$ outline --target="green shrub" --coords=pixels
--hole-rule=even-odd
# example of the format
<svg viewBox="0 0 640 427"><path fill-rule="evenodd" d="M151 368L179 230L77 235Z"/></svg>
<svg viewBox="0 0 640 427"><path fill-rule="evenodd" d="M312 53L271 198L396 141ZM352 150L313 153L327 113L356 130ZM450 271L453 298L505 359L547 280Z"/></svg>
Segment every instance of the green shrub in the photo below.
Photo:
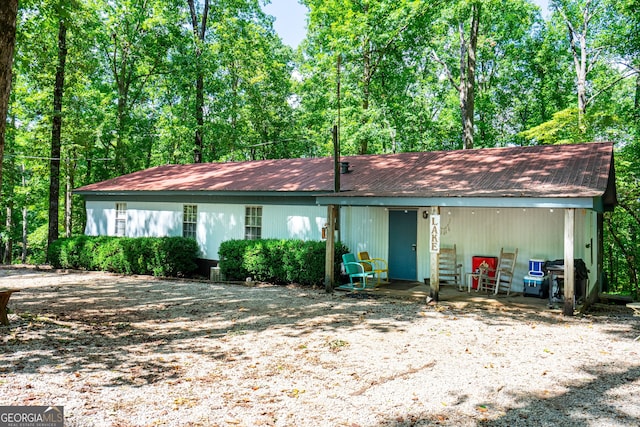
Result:
<svg viewBox="0 0 640 427"><path fill-rule="evenodd" d="M252 240L229 240L231 241L226 241L221 244L219 250L220 261L219 265L221 275L230 280L243 280L251 274L244 266L244 254L250 246L254 244Z"/></svg>
<svg viewBox="0 0 640 427"><path fill-rule="evenodd" d="M318 285L324 282L324 275L326 243L322 241L263 239L265 240L231 240L222 243L219 250L220 258L220 271L228 280L243 280L247 277L251 277L256 280L279 284L296 283L304 285ZM347 253L349 249L338 242L335 246L336 271L339 271L339 266L342 254Z"/></svg>
<svg viewBox="0 0 640 427"><path fill-rule="evenodd" d="M200 251L195 240L181 237L139 238L112 237L102 236L78 236L76 237L59 239L50 245L48 255L51 265L57 268L65 268L107 271L126 274L140 274L170 277L187 276L193 273L197 268L196 260Z"/></svg>

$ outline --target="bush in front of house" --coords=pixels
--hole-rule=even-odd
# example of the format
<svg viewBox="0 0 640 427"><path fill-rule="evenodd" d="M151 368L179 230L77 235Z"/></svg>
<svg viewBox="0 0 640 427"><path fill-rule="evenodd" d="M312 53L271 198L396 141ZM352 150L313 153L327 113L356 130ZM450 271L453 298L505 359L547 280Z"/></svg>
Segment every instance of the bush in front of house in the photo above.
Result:
<svg viewBox="0 0 640 427"><path fill-rule="evenodd" d="M248 276L254 280L280 284L296 283L304 285L318 285L324 282L325 267L326 243L322 241L263 239L261 240L230 240L222 243L219 250L220 260L220 272L229 280L245 280ZM342 255L348 252L348 248L338 241L335 246L336 273L339 271L339 266Z"/></svg>
<svg viewBox="0 0 640 427"><path fill-rule="evenodd" d="M199 249L195 240L181 237L144 237L136 238L97 236L82 236L58 239L49 246L48 258L51 265L57 268L63 268L108 271L125 274L135 274L152 275L162 277L170 277L189 276L197 270L196 260L199 255Z"/></svg>

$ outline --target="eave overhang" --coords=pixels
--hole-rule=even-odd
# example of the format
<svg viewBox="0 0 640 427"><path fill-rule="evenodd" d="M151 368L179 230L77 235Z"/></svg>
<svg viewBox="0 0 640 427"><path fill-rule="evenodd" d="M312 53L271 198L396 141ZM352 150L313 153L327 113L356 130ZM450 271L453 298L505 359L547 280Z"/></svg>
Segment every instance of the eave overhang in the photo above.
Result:
<svg viewBox="0 0 640 427"><path fill-rule="evenodd" d="M560 209L564 208L589 209L602 212L603 208L602 198L598 197L568 198L570 197L556 198L537 197L533 198L514 198L466 197L341 197L337 195L324 195L316 199L319 205L360 206L403 207L421 207L438 206L442 207L497 208L555 208Z"/></svg>

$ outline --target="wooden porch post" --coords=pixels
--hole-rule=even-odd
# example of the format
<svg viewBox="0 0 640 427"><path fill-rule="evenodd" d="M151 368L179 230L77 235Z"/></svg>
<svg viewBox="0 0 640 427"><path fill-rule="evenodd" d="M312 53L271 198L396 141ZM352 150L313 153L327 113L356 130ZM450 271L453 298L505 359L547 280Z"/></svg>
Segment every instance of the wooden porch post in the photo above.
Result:
<svg viewBox="0 0 640 427"><path fill-rule="evenodd" d="M430 247L430 298L437 303L439 300L439 256L440 258L439 250L436 252ZM432 206L430 209L429 222L430 246L434 244L433 243L432 239L437 238L439 248L439 243L440 235L436 236L431 235L432 232L431 223L433 216L440 214L440 208L437 206Z"/></svg>
<svg viewBox="0 0 640 427"><path fill-rule="evenodd" d="M563 314L566 316L573 316L574 312L575 290L574 252L575 215L575 209L565 209L564 228L564 301Z"/></svg>
<svg viewBox="0 0 640 427"><path fill-rule="evenodd" d="M327 210L326 250L325 259L325 291L329 293L333 292L333 284L335 280L334 266L335 240L336 206L334 205L328 205Z"/></svg>

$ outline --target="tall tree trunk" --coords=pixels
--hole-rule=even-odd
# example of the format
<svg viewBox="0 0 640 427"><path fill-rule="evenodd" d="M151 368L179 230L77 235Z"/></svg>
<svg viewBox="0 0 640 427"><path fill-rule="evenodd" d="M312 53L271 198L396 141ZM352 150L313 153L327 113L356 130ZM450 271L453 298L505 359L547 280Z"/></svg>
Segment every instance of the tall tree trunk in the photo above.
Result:
<svg viewBox="0 0 640 427"><path fill-rule="evenodd" d="M203 142L203 138L202 134L204 126L204 77L200 58L202 54L202 47L205 42L209 5L209 0L204 0L204 7L201 19L201 23L199 26L196 8L193 0L187 0L189 5L193 30L194 35L196 70L196 100L195 111L196 125L194 146L194 163L202 163Z"/></svg>
<svg viewBox="0 0 640 427"><path fill-rule="evenodd" d="M17 9L18 7L18 0L2 0L0 3L0 193L2 188L2 169L4 153L6 124L6 120L11 90L13 54L15 42Z"/></svg>
<svg viewBox="0 0 640 427"><path fill-rule="evenodd" d="M6 239L4 243L4 254L1 262L10 264L12 262L13 246L13 215L15 203L15 189L17 172L15 162L15 140L16 118L16 114L11 114L11 137L6 137L6 148L8 149L10 157L6 159L5 168L5 185L8 194L0 199L5 203L6 209L5 233ZM3 240L0 236L0 242Z"/></svg>
<svg viewBox="0 0 640 427"><path fill-rule="evenodd" d="M593 17L595 7L592 8L592 0L586 0L584 7L581 11L582 19L578 26L574 26L565 11L560 7L556 6L556 10L560 13L564 20L567 28L570 46L573 58L577 85L576 89L578 110L578 125L581 132L586 132L586 125L584 122L588 101L586 92L587 88L587 76L597 61L598 57L598 52L589 57L587 50L587 36L589 29L590 22Z"/></svg>
<svg viewBox="0 0 640 427"><path fill-rule="evenodd" d="M640 118L640 72L639 70L636 76L635 89L634 106L635 114L636 118ZM639 69L640 71L640 67L638 67Z"/></svg>
<svg viewBox="0 0 640 427"><path fill-rule="evenodd" d="M362 43L363 60L363 78L362 82L363 86L362 104L363 114L361 123L364 128L369 120L368 113L370 102L371 81L373 76L372 55L372 48L370 38L366 35ZM368 136L366 133L360 142L359 154L363 155L367 153L368 149ZM368 4L364 2L363 7L363 14L368 16L369 8ZM367 21L370 18L366 18Z"/></svg>
<svg viewBox="0 0 640 427"><path fill-rule="evenodd" d="M22 210L22 245L21 260L22 264L26 264L27 254L27 245L28 223L28 218L27 209L25 205Z"/></svg>
<svg viewBox="0 0 640 427"><path fill-rule="evenodd" d="M28 195L25 199L24 204L22 210L22 248L21 261L24 265L26 263L27 247L28 220L27 203L28 205ZM22 187L26 189L25 167L23 163L21 166L22 178Z"/></svg>
<svg viewBox="0 0 640 427"><path fill-rule="evenodd" d="M368 119L368 112L370 104L370 88L372 76L371 51L368 38L366 39L363 45L363 91L362 108L363 110L362 125L366 126ZM363 155L368 153L368 136L366 135L360 141L359 154Z"/></svg>
<svg viewBox="0 0 640 427"><path fill-rule="evenodd" d="M14 202L12 197L7 203L6 212L6 216L5 227L7 231L7 239L5 243L4 254L3 258L2 263L7 264L11 264L12 260L13 244L13 240L11 236L10 232L13 227L12 220Z"/></svg>
<svg viewBox="0 0 640 427"><path fill-rule="evenodd" d="M60 176L61 131L62 121L62 104L64 84L65 66L67 53L66 40L66 27L62 19L59 23L58 44L58 62L54 89L53 110L53 120L51 146L50 175L49 198L49 212L48 245L58 239L59 206Z"/></svg>
<svg viewBox="0 0 640 427"><path fill-rule="evenodd" d="M471 24L468 45L465 39L463 25L460 25L461 54L460 63L460 104L463 134L463 149L472 149L474 146L474 124L475 102L475 74L480 14L480 5L473 2L471 13Z"/></svg>
<svg viewBox="0 0 640 427"><path fill-rule="evenodd" d="M586 89L587 67L587 59L586 40L584 35L578 38L580 42L579 57L578 52L574 51L574 62L577 81L577 95L579 126L580 131L584 129L584 117L586 113L587 103Z"/></svg>
<svg viewBox="0 0 640 427"><path fill-rule="evenodd" d="M129 172L127 164L126 144L124 136L127 126L127 116L128 114L127 109L128 87L122 87L120 84L118 92L119 93L117 107L117 130L116 141L114 151L115 166L117 171L121 174Z"/></svg>
<svg viewBox="0 0 640 427"><path fill-rule="evenodd" d="M67 175L65 197L65 237L72 237L72 228L73 222L72 211L73 213L72 204L72 191L74 187L74 183L75 159L72 163L69 159L66 159L66 167Z"/></svg>

